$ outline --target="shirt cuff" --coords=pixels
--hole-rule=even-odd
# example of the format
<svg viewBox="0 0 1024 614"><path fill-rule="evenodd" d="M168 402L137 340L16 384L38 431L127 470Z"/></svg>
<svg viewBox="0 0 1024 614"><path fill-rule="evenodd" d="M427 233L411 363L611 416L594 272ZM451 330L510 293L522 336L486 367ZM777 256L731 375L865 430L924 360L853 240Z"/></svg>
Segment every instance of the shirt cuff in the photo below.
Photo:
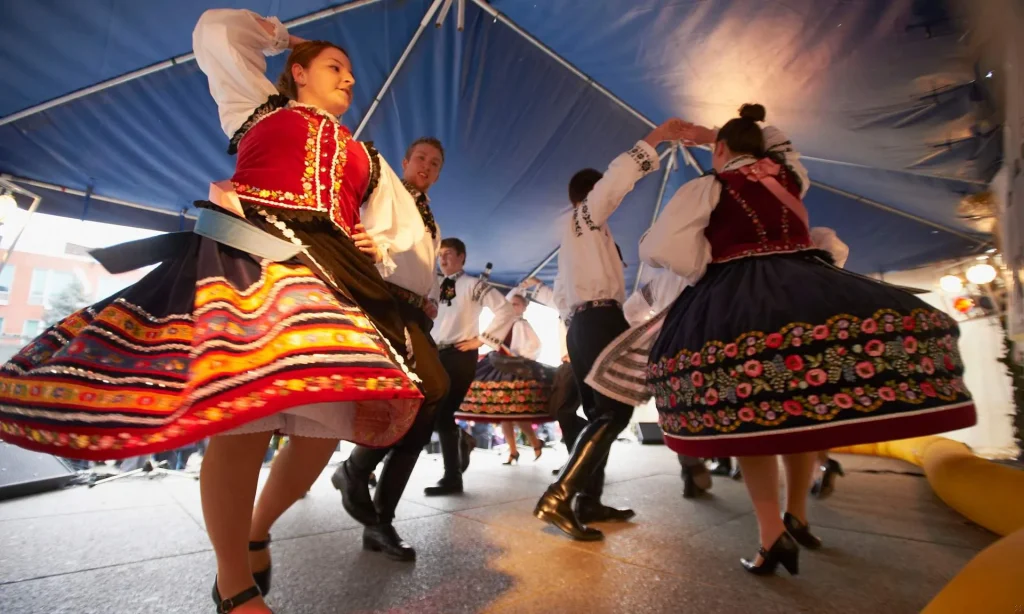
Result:
<svg viewBox="0 0 1024 614"><path fill-rule="evenodd" d="M265 20L274 26L274 34L271 40L268 41L268 45L264 52L268 55L276 55L285 51L289 48L290 36L286 26L280 21L278 17L266 17Z"/></svg>
<svg viewBox="0 0 1024 614"><path fill-rule="evenodd" d="M496 349L500 348L502 340L495 337L486 333L484 333L479 336L479 339L491 347Z"/></svg>
<svg viewBox="0 0 1024 614"><path fill-rule="evenodd" d="M627 152L636 164L639 171L644 175L657 170L660 166L660 160L656 149L646 142L640 139L632 149Z"/></svg>
<svg viewBox="0 0 1024 614"><path fill-rule="evenodd" d="M392 275L397 270L397 266L391 257L388 245L378 242L378 252L380 256L380 261L376 265L378 271L382 278L386 278Z"/></svg>

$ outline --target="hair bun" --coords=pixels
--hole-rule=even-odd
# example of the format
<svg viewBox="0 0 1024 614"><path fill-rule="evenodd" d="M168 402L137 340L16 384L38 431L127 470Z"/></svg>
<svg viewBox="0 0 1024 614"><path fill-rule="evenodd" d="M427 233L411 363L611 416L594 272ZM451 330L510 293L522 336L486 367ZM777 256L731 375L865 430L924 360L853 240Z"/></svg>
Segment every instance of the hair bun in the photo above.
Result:
<svg viewBox="0 0 1024 614"><path fill-rule="evenodd" d="M765 107L759 104L743 104L739 110L739 117L746 118L757 122L761 122L765 121L766 115Z"/></svg>

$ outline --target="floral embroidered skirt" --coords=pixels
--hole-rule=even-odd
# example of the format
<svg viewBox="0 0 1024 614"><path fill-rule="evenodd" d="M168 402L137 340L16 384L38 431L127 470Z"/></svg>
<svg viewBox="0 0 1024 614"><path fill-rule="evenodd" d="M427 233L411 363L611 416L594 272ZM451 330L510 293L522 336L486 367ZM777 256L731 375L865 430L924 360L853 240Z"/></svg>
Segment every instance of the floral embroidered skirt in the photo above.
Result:
<svg viewBox="0 0 1024 614"><path fill-rule="evenodd" d="M291 434L337 437L372 446L388 446L399 440L412 424L423 398L403 362L358 306L331 289L304 265L272 263L195 235L186 253L160 265L136 284L53 325L0 369L0 437L12 444L65 457L95 460L124 458L174 449L218 433L295 428Z"/></svg>
<svg viewBox="0 0 1024 614"><path fill-rule="evenodd" d="M549 410L556 369L528 359L506 355L499 352L490 352L478 362L475 378L460 408L455 414L456 418L481 422L519 421L546 422L553 419Z"/></svg>
<svg viewBox="0 0 1024 614"><path fill-rule="evenodd" d="M950 317L902 289L838 269L811 255L753 257L709 266L706 275L694 286L683 291L670 310L650 356L647 374L667 446L679 453L699 457L780 454L822 450L837 446L902 439L966 428L976 423L975 408L962 378L964 367L957 347L959 328Z"/></svg>

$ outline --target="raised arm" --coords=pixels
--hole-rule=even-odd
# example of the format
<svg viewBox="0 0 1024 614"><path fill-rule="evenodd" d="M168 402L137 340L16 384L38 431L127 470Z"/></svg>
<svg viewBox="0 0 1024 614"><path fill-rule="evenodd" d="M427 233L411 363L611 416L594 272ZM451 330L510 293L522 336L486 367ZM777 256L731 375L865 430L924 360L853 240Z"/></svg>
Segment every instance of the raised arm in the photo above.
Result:
<svg viewBox="0 0 1024 614"><path fill-rule="evenodd" d="M640 258L649 266L671 270L688 284L693 285L702 277L711 258L711 247L704 234L713 210L721 195L721 186L715 177L710 175L687 182L676 192L654 224L641 238L639 249Z"/></svg>
<svg viewBox="0 0 1024 614"><path fill-rule="evenodd" d="M211 9L202 14L193 32L193 48L198 65L207 76L211 94L217 104L222 128L229 137L233 136L254 111L278 91L266 76L266 62L264 54L273 55L288 49L291 40L285 27L276 17L264 18L251 11L234 9Z"/></svg>
<svg viewBox="0 0 1024 614"><path fill-rule="evenodd" d="M642 140L637 142L633 148L614 159L603 176L595 185L583 203L579 205L582 217L591 228L603 225L614 212L639 180L660 167L660 161L655 147L662 142L678 139L685 125L682 120L671 118L656 128Z"/></svg>

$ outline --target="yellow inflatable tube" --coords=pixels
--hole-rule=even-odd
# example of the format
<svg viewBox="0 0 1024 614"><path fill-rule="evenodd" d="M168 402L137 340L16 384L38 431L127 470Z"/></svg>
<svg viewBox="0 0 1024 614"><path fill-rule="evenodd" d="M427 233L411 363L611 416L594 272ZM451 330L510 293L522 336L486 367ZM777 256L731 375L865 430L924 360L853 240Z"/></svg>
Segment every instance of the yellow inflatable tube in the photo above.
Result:
<svg viewBox="0 0 1024 614"><path fill-rule="evenodd" d="M1024 528L1024 471L976 457L965 444L941 437L931 436L876 444L867 444L834 449L833 452L869 455L900 459L923 468L932 489L946 504L970 520L1000 535L1007 535Z"/></svg>
<svg viewBox="0 0 1024 614"><path fill-rule="evenodd" d="M921 438L837 448L833 452L869 455L900 459L923 468L932 489L947 505L974 522L1004 537L978 554L961 571L923 610L921 614L958 614L966 612L1007 612L1024 613L1024 513L1024 471L997 464L975 456L965 444L941 437L932 436Z"/></svg>

